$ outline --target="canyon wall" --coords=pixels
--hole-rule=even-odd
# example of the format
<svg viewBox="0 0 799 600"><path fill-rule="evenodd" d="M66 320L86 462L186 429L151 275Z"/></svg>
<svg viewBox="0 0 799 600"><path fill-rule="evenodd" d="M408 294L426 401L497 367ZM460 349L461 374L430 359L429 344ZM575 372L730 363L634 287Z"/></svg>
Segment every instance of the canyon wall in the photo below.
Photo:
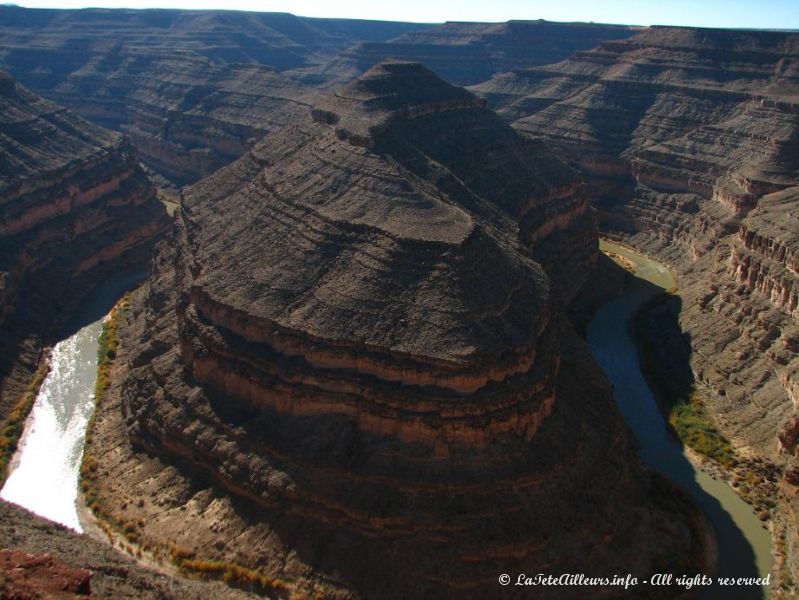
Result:
<svg viewBox="0 0 799 600"><path fill-rule="evenodd" d="M384 23L337 19L305 19L288 14L211 11L154 10L148 11L91 9L76 11L26 9L0 6L0 66L13 74L21 83L99 125L124 133L135 145L143 162L159 177L157 182L164 187L179 186L196 181L240 156L268 132L284 126L292 117L305 112L313 97L312 88L297 81L350 45L360 41L379 42L426 26L414 24ZM280 73L290 70L300 71L294 79Z"/></svg>
<svg viewBox="0 0 799 600"><path fill-rule="evenodd" d="M148 248L168 224L166 215L130 144L118 135L88 123L67 110L32 94L0 71L0 254L0 416L4 419L21 395L38 361L41 345L53 342L52 337L103 274L125 265L145 269Z"/></svg>
<svg viewBox="0 0 799 600"><path fill-rule="evenodd" d="M797 405L799 271L796 258L799 163L799 34L654 27L626 40L607 42L555 65L507 72L475 87L518 130L531 137L546 139L588 178L590 195L600 211L601 227L609 234L669 262L677 270L682 307L680 322L689 342L695 381L717 424L743 455L764 457L787 467L786 479L796 481ZM796 489L785 484L779 505L788 510L772 527L779 561L787 546L789 572L798 570L795 519Z"/></svg>
<svg viewBox="0 0 799 600"><path fill-rule="evenodd" d="M0 8L0 66L13 74L24 86L100 125L126 134L162 188L174 188L193 183L245 153L267 133L280 129L314 104L318 89L339 85L354 78L383 58L398 57L423 61L446 78L463 84L480 81L515 64L536 65L563 59L577 49L592 48L599 40L630 36L634 31L627 27L537 22L513 22L497 25L452 23L439 26L339 19L309 19L286 14L223 11L131 10L34 10L8 6Z"/></svg>
<svg viewBox="0 0 799 600"><path fill-rule="evenodd" d="M566 319L565 308L592 271L597 257L597 225L580 177L541 144L518 135L472 94L445 83L421 65L387 60L327 97L287 128L268 136L244 157L184 191L172 237L156 251L151 280L135 298L131 317L121 331L125 373L111 391L121 396L121 414L104 410L95 439L122 449L98 474L101 501L143 523L141 535L162 544L176 540L204 558L240 563L282 579L293 592L338 597L500 597L498 574L522 572L532 564L548 571L647 574L672 566L696 570L700 542L690 508L640 466L607 382ZM128 501L134 480L159 483L142 502ZM552 589L551 597L569 597L572 591ZM597 598L614 590L594 589Z"/></svg>

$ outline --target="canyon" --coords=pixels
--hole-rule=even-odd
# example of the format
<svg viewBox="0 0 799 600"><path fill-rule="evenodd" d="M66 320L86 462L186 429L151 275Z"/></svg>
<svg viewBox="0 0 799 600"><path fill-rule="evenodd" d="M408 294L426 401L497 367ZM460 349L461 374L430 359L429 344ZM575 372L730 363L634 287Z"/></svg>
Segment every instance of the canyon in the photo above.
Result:
<svg viewBox="0 0 799 600"><path fill-rule="evenodd" d="M520 132L546 140L585 175L605 233L663 259L677 270L680 300L679 323L689 340L679 344L699 389L718 426L743 454L787 465L775 528L782 541L786 571L797 569L796 491L793 487L797 438L796 398L797 348L797 271L795 248L799 227L796 204L799 168L799 104L799 35L774 32L741 32L655 27L624 40L607 42L556 64L504 73L474 87Z"/></svg>
<svg viewBox="0 0 799 600"><path fill-rule="evenodd" d="M441 73L456 83L475 83L520 60L525 64L541 64L565 58L576 49L590 49L600 40L631 35L631 28L586 24L564 25L541 22L521 22L505 25L448 24L443 26L333 19L308 19L287 14L172 10L140 11L88 9L80 11L34 10L0 5L0 66L13 74L24 86L100 125L123 133L134 143L144 164L156 175L156 184L174 192L176 187L193 183L245 153L267 133L280 129L311 106L319 88L335 87L357 76L383 58L409 58L442 69ZM489 64L479 58L489 52L499 58Z"/></svg>
<svg viewBox="0 0 799 600"><path fill-rule="evenodd" d="M291 593L331 597L498 596L497 574L543 565L550 571L601 573L708 569L701 517L682 493L641 465L608 383L580 335L584 318L624 280L597 251L598 232L672 266L679 299L663 304L653 318L674 320L674 331L665 332L662 359L679 362L714 426L730 441L739 471L782 476L759 484L774 506L757 506L773 535L775 598L789 598L799 571L799 325L799 151L799 33L527 22L420 25L213 11L43 11L0 6L0 66L14 75L0 75L0 325L0 417L8 417L86 291L113 271L144 265L157 239L148 278L119 322L120 346L107 396L99 407L92 436L102 460L94 477L99 505L136 526L136 540L180 559L235 565L279 578ZM172 226L157 196L178 204Z"/></svg>
<svg viewBox="0 0 799 600"><path fill-rule="evenodd" d="M62 334L86 293L110 272L145 265L152 243L169 225L164 208L156 198L155 190L139 165L133 147L119 135L90 124L68 110L41 99L14 81L7 73L0 74L0 247L0 416L4 423L24 396L34 372L47 361L42 351Z"/></svg>
<svg viewBox="0 0 799 600"><path fill-rule="evenodd" d="M485 101L442 80L417 63L385 61L319 101L301 120L267 137L240 159L184 191L173 236L156 251L150 280L135 296L119 340L127 354L111 387L111 408L101 409L93 443L118 450L97 474L99 505L142 524L136 536L158 547L177 537L187 555L264 570L300 593L339 597L451 597L465 592L497 597L496 573L515 572L527 563L546 561L554 568L609 574L624 563L642 576L674 562L702 570L700 531L681 494L640 468L609 388L563 311L597 261L597 229L580 177L539 143L522 137L485 107ZM136 506L129 490L141 479L158 482L160 501ZM584 499L567 505L546 500L560 494ZM191 532L178 505L191 506ZM637 538L652 540L646 550L631 541Z"/></svg>
<svg viewBox="0 0 799 600"><path fill-rule="evenodd" d="M87 11L31 10L7 6L0 7L0 35L2 42L0 65L14 74L20 82L53 101L102 126L124 133L135 145L146 166L159 176L156 181L166 188L192 183L238 157L268 132L283 127L295 114L304 113L312 98L312 89L283 74L285 70L311 69L357 41L380 41L423 26L328 19L303 19L290 14L169 10L147 11Z"/></svg>

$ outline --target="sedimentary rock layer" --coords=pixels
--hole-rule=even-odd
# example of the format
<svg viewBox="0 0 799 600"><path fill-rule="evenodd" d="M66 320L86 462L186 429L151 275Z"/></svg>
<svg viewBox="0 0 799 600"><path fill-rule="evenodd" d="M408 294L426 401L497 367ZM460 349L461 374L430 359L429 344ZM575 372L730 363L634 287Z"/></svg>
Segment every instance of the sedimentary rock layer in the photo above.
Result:
<svg viewBox="0 0 799 600"><path fill-rule="evenodd" d="M782 463L796 451L799 419L795 418L796 373L799 369L797 303L799 280L796 255L799 170L799 35L791 33L726 31L679 28L652 28L626 40L606 42L558 64L503 74L475 88L527 135L548 140L589 179L589 193L599 206L601 223L609 233L669 261L677 269L683 306L680 320L691 345L691 364L697 385L720 426L744 455L754 452ZM789 489L784 499L796 496Z"/></svg>
<svg viewBox="0 0 799 600"><path fill-rule="evenodd" d="M131 146L118 135L89 124L69 111L39 98L19 85L8 74L0 73L0 253L0 324L2 328L0 360L0 381L2 385L1 416L17 400L19 379L13 375L18 367L25 373L27 360L36 360L38 343L48 336L90 290L93 279L103 270L138 261L143 268L147 249L168 224L165 212L137 161ZM19 344L28 339L21 356Z"/></svg>
<svg viewBox="0 0 799 600"><path fill-rule="evenodd" d="M295 590L386 597L454 597L463 593L498 596L497 575L534 563L556 571L646 573L674 557L689 561L693 534L671 506L653 504L648 478L638 467L608 386L564 317L564 309L597 260L596 227L580 177L539 143L521 137L468 92L448 85L419 64L388 61L325 98L293 125L266 137L250 153L184 192L173 239L158 248L150 282L135 301L133 320L121 335L129 352L121 402L131 442L165 462L181 465L183 475L212 481L244 507L225 518L236 539L200 518L195 550L223 559L243 562L290 581ZM181 529L161 513L147 536ZM139 460L121 458L108 468L120 476Z"/></svg>
<svg viewBox="0 0 799 600"><path fill-rule="evenodd" d="M634 34L637 28L624 26L587 23L555 23L539 20L535 21L509 21L505 23L474 23L448 22L442 25L408 32L388 41L362 42L346 50L322 70L323 74L339 80L342 75L357 76L379 60L394 58L417 61L425 65L450 82L462 85L476 84L508 70L555 63L566 58L576 51L592 49L601 41L626 38Z"/></svg>
<svg viewBox="0 0 799 600"><path fill-rule="evenodd" d="M303 79L342 50L359 41L383 41L425 25L329 19L306 19L287 14L212 11L46 10L0 7L0 67L6 68L24 85L98 124L124 133L135 145L143 161L169 183L178 186L195 181L240 156L267 132L282 126L312 101L312 90L279 73L288 69L303 69Z"/></svg>
<svg viewBox="0 0 799 600"><path fill-rule="evenodd" d="M696 354L717 357L717 351L735 339L744 346L733 354L748 355L754 369L769 373L769 382L788 381L782 371L795 371L791 340L796 326L796 265L791 249L795 194L799 133L799 75L794 66L799 56L799 35L773 32L738 32L675 28L652 28L629 39L609 42L555 65L507 73L477 87L521 132L547 138L590 178L589 192L597 200L604 228L668 259L682 272L695 272L697 289L685 292L696 298L696 320L704 310L709 327L712 313L729 314L733 320L729 334L693 331ZM757 396L764 385L779 393L769 392L771 410L785 418L789 405L790 384L773 387L756 377L757 383L740 387L737 395ZM771 454L777 451L776 438L754 433L744 440ZM765 426L754 418L740 416L756 430ZM713 382L711 388L729 393L731 386ZM744 401L734 410L747 412Z"/></svg>

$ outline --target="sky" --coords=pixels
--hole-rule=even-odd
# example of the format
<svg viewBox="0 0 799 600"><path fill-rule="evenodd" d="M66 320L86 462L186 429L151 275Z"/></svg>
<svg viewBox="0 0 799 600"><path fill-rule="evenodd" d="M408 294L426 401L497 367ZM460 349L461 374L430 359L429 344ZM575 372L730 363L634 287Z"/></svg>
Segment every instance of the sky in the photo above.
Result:
<svg viewBox="0 0 799 600"><path fill-rule="evenodd" d="M420 22L469 21L499 22L514 19L544 19L552 21L587 21L641 25L684 25L712 27L799 29L799 0L534 0L0 0L0 2L35 8L70 8L101 7L212 9L228 9L287 12L303 16L355 18Z"/></svg>

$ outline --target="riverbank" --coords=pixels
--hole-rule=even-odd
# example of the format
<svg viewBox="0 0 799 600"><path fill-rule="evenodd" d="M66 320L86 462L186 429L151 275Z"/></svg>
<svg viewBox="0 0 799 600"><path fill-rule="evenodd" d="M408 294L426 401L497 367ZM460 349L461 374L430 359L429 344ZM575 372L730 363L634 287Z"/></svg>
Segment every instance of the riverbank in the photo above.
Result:
<svg viewBox="0 0 799 600"><path fill-rule="evenodd" d="M120 324L130 318L127 294L114 308L105 322L99 345L95 411L87 429L80 481L80 487L84 501L86 522L102 533L102 537L113 546L146 567L171 575L211 581L218 580L239 591L277 598L286 598L289 590L284 582L258 570L248 568L234 561L214 560L191 548L196 546L195 540L182 541L180 536L161 530L162 536L151 535L149 527L160 511L151 509L154 502L166 508L174 490L164 483L164 474L148 470L158 462L145 457L132 448L124 431L120 390L113 382L118 382L127 368L127 354L124 344L120 344ZM121 478L108 476L118 465L122 461L127 475L136 472L133 478L142 484L154 483L156 488L166 488L170 498L162 501L155 495L136 488L136 481L131 486L117 487ZM108 498L130 497L129 501L110 502ZM149 509L146 522L141 513ZM153 478L160 479L161 483L149 481Z"/></svg>
<svg viewBox="0 0 799 600"><path fill-rule="evenodd" d="M752 456L751 449L737 448L719 431L712 416L706 408L704 398L707 393L694 379L690 366L690 347L679 327L678 319L680 307L679 298L670 293L660 293L643 303L633 316L632 329L637 343L642 370L654 394L660 409L671 431L687 447L687 454L694 464L715 477L723 480L736 490L741 498L753 507L761 521L767 523L776 504L775 499L781 468L764 457Z"/></svg>
<svg viewBox="0 0 799 600"><path fill-rule="evenodd" d="M85 427L93 409L93 399L90 391L96 375L96 343L101 323L95 322L82 328L75 334L55 345L51 354L51 370L44 379L24 427L17 451L12 460L11 471L0 493L2 499L18 504L42 516L81 532L77 508L78 503L76 482L82 450Z"/></svg>
<svg viewBox="0 0 799 600"><path fill-rule="evenodd" d="M147 273L137 270L119 272L93 290L64 320L60 328L66 336L50 349L41 350L37 368L27 389L3 426L2 455L11 467L0 492L1 497L78 531L82 529L78 512L77 477L82 454L85 429L93 410L93 391L97 373L97 343L102 327L101 320L121 295L142 280ZM27 351L21 351L19 363L27 363L32 350L26 345Z"/></svg>
<svg viewBox="0 0 799 600"><path fill-rule="evenodd" d="M684 488L705 511L719 535L719 574L726 576L751 576L764 575L770 571L771 561L770 540L759 519L726 483L717 480L698 468L667 428L651 390L641 372L637 346L627 326L638 307L655 294L677 287L673 275L668 268L628 248L603 241L603 250L609 250L634 263L637 277L623 296L607 301L588 325L588 340L596 357L614 384L619 405L641 446L641 455L645 462ZM724 590L725 597L753 598L763 596L759 590Z"/></svg>
<svg viewBox="0 0 799 600"><path fill-rule="evenodd" d="M26 390L13 407L8 415L0 424L0 490L4 486L8 477L13 457L18 447L19 441L22 436L26 422L32 410L37 396L46 377L50 370L50 347L42 350L38 366Z"/></svg>

